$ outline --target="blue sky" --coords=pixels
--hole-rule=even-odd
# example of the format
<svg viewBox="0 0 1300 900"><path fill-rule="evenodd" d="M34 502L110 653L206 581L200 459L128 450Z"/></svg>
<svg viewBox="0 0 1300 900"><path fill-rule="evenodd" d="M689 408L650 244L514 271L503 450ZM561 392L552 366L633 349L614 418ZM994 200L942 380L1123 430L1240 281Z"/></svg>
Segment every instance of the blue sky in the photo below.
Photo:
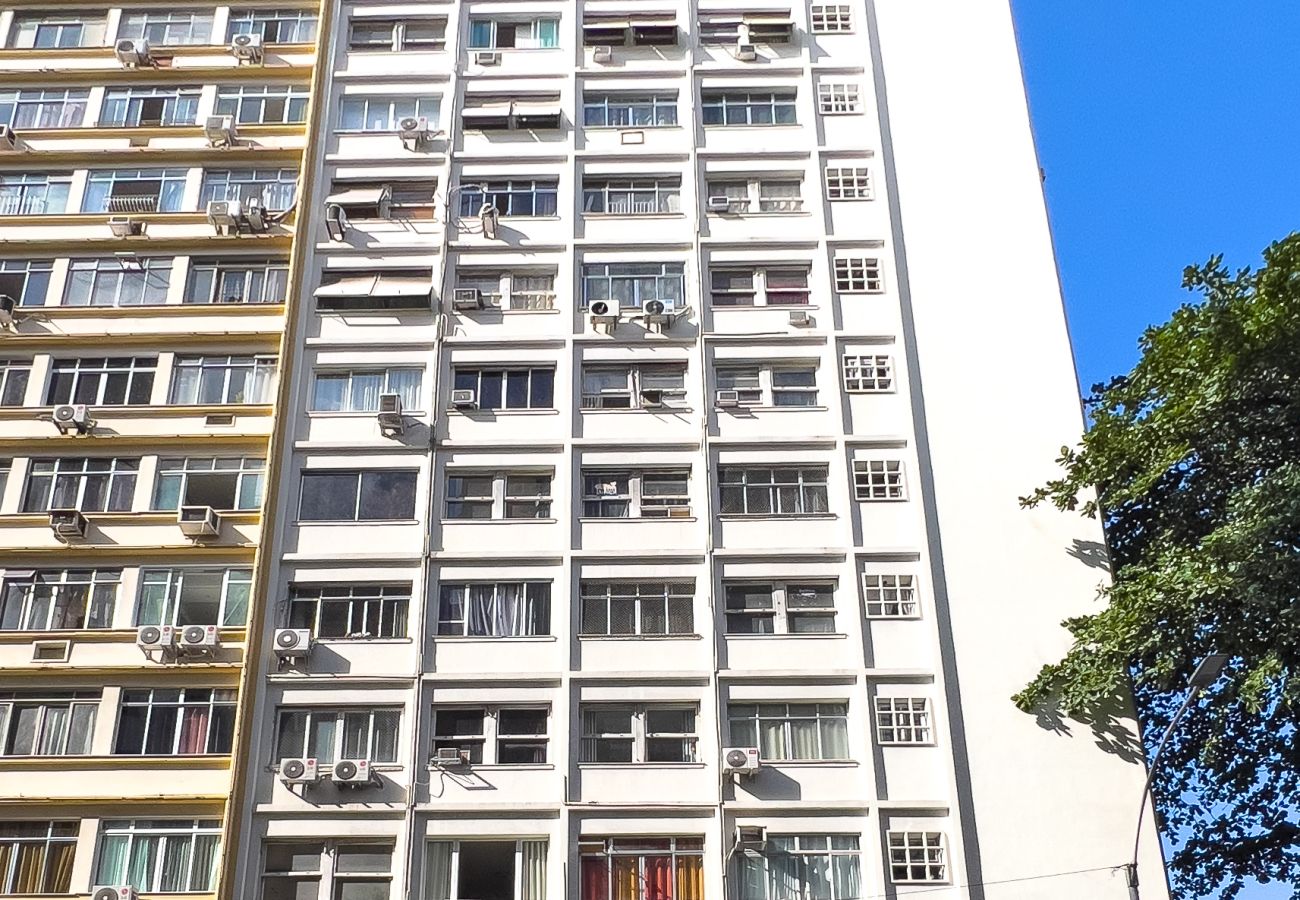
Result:
<svg viewBox="0 0 1300 900"><path fill-rule="evenodd" d="M1179 288L1183 266L1222 252L1230 268L1258 264L1263 247L1300 226L1300 1L1283 0L1012 0L1036 133L1079 373L1084 388L1128 369L1136 359L1139 334L1191 297ZM1274 900L1291 896L1286 888L1254 886L1240 900Z"/></svg>

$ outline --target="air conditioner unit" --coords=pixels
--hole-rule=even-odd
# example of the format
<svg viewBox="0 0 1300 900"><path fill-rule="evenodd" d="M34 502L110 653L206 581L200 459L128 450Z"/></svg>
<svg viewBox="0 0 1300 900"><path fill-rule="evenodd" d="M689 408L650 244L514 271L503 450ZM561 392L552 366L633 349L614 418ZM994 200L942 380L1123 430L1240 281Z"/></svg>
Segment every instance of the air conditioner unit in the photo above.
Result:
<svg viewBox="0 0 1300 900"><path fill-rule="evenodd" d="M0 328L10 328L14 322L14 314L18 304L15 297L5 294L0 294Z"/></svg>
<svg viewBox="0 0 1300 900"><path fill-rule="evenodd" d="M188 625L177 629L177 635L176 644L179 649L206 651L220 646L217 625Z"/></svg>
<svg viewBox="0 0 1300 900"><path fill-rule="evenodd" d="M654 330L658 331L662 326L670 323L672 318L668 313L666 305L662 300L649 300L644 303L643 309L645 321Z"/></svg>
<svg viewBox="0 0 1300 900"><path fill-rule="evenodd" d="M724 389L715 391L715 403L717 407L722 408L735 407L739 406L739 392L735 390Z"/></svg>
<svg viewBox="0 0 1300 900"><path fill-rule="evenodd" d="M812 319L809 313L803 310L791 310L788 315L788 321L791 326L802 327L806 327L812 324Z"/></svg>
<svg viewBox="0 0 1300 900"><path fill-rule="evenodd" d="M261 199L256 197L251 197L243 201L243 221L251 232L262 232L267 230L270 224L265 207Z"/></svg>
<svg viewBox="0 0 1300 900"><path fill-rule="evenodd" d="M144 231L144 222L131 216L111 216L108 222L111 233L117 237L140 236Z"/></svg>
<svg viewBox="0 0 1300 900"><path fill-rule="evenodd" d="M757 52L755 44L744 42L738 42L733 53L736 60L743 61L753 61L757 59Z"/></svg>
<svg viewBox="0 0 1300 900"><path fill-rule="evenodd" d="M169 625L146 625L138 627L136 645L144 650L169 650L175 645L175 629Z"/></svg>
<svg viewBox="0 0 1300 900"><path fill-rule="evenodd" d="M600 45L593 48L593 62L603 64L612 62L613 57L613 47L609 45Z"/></svg>
<svg viewBox="0 0 1300 900"><path fill-rule="evenodd" d="M229 48L232 55L238 60L258 63L263 60L263 38L261 34L251 33L234 35Z"/></svg>
<svg viewBox="0 0 1300 900"><path fill-rule="evenodd" d="M724 748L722 755L722 771L727 774L752 775L760 769L760 757L758 748L746 747L748 748Z"/></svg>
<svg viewBox="0 0 1300 900"><path fill-rule="evenodd" d="M129 885L122 886L97 886L92 889L92 900L136 900L137 894L133 887Z"/></svg>
<svg viewBox="0 0 1300 900"><path fill-rule="evenodd" d="M314 784L320 780L320 773L317 758L286 758L279 761L279 769L280 779L285 785L298 784Z"/></svg>
<svg viewBox="0 0 1300 900"><path fill-rule="evenodd" d="M480 50L473 53L473 62L478 65L485 66L490 66L499 65L501 61L501 55L499 52L490 50Z"/></svg>
<svg viewBox="0 0 1300 900"><path fill-rule="evenodd" d="M280 628L275 630L273 637L273 647L276 657L284 659L297 659L308 655L312 645L312 638L310 629Z"/></svg>
<svg viewBox="0 0 1300 900"><path fill-rule="evenodd" d="M711 212L727 212L730 207L730 198L723 195L708 196L707 203L707 210Z"/></svg>
<svg viewBox="0 0 1300 900"><path fill-rule="evenodd" d="M405 427L405 421L402 410L401 396L396 393L385 393L379 395L378 401L377 420L382 431L401 433Z"/></svg>
<svg viewBox="0 0 1300 900"><path fill-rule="evenodd" d="M337 784L356 786L374 784L369 759L343 759L334 764L332 772L332 780Z"/></svg>
<svg viewBox="0 0 1300 900"><path fill-rule="evenodd" d="M55 425L61 433L66 434L74 433L79 434L88 434L95 424L90 415L90 407L84 404L61 404L53 407L52 418Z"/></svg>
<svg viewBox="0 0 1300 900"><path fill-rule="evenodd" d="M123 66L135 68L141 65L148 65L151 61L151 54L148 41L141 39L123 39L116 42L115 49L115 56Z"/></svg>
<svg viewBox="0 0 1300 900"><path fill-rule="evenodd" d="M428 137L430 131L427 117L408 116L400 119L398 123L398 130L400 138L405 141L419 141Z"/></svg>
<svg viewBox="0 0 1300 900"><path fill-rule="evenodd" d="M439 767L458 766L464 765L468 763L468 754L457 747L440 747L436 748L433 760L434 764Z"/></svg>
<svg viewBox="0 0 1300 900"><path fill-rule="evenodd" d="M17 149L17 137L12 127L6 124L0 124L0 152L7 151L13 151Z"/></svg>
<svg viewBox="0 0 1300 900"><path fill-rule="evenodd" d="M453 292L453 310L476 310L484 308L483 293L477 288L455 288Z"/></svg>
<svg viewBox="0 0 1300 900"><path fill-rule="evenodd" d="M204 132L210 146L217 147L234 145L236 138L236 127L234 117L225 115L209 116L205 119Z"/></svg>
<svg viewBox="0 0 1300 900"><path fill-rule="evenodd" d="M761 851L766 847L767 833L765 826L747 825L738 825L736 829L735 841L738 849Z"/></svg>
<svg viewBox="0 0 1300 900"><path fill-rule="evenodd" d="M208 222L220 233L228 233L237 229L244 213L242 202L237 200L225 200L221 201L209 201L206 212Z"/></svg>
<svg viewBox="0 0 1300 900"><path fill-rule="evenodd" d="M88 525L87 519L80 510L73 508L63 508L59 509L51 509L49 515L50 526L54 534L61 539L82 538L86 536Z"/></svg>
<svg viewBox="0 0 1300 900"><path fill-rule="evenodd" d="M591 302L588 309L592 322L598 324L605 323L610 324L615 323L619 320L620 307L619 300L597 300Z"/></svg>
<svg viewBox="0 0 1300 900"><path fill-rule="evenodd" d="M478 409L478 404L476 391L472 389L458 389L451 392L451 402L452 406L458 409Z"/></svg>
<svg viewBox="0 0 1300 900"><path fill-rule="evenodd" d="M209 537L218 535L220 531L220 516L213 507L203 506L180 506L177 521L182 533L191 538Z"/></svg>

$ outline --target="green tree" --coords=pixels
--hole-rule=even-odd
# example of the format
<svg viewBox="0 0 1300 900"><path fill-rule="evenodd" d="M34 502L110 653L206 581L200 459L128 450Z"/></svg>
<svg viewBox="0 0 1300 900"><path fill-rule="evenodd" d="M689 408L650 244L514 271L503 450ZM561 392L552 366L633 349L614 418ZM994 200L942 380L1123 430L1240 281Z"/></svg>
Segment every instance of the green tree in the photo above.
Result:
<svg viewBox="0 0 1300 900"><path fill-rule="evenodd" d="M1113 584L1104 590L1105 609L1066 621L1075 643L1063 660L1047 666L1015 699L1021 709L1053 710L1087 722L1104 717L1131 685L1149 736L1162 732L1197 661L1213 651L1231 655L1230 667L1170 740L1154 788L1166 831L1182 841L1170 861L1175 888L1183 897L1235 897L1247 877L1290 884L1300 900L1300 295L1300 232L1267 248L1262 269L1230 272L1219 257L1186 269L1182 286L1200 296L1141 337L1141 358L1130 373L1093 387L1086 403L1093 423L1077 449L1061 448L1062 475L1021 500L1027 507L1045 502L1103 518L1113 569Z"/></svg>

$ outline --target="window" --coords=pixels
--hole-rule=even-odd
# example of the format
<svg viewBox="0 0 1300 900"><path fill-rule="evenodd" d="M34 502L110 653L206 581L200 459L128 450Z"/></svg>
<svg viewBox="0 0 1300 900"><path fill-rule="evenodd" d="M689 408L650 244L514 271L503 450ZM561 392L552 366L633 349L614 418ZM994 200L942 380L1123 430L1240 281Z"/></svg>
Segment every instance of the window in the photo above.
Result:
<svg viewBox="0 0 1300 900"><path fill-rule="evenodd" d="M517 130L530 132L560 129L562 118L559 93L538 93L526 95L510 94L491 94L474 92L466 94L463 101L461 116L463 130L484 132Z"/></svg>
<svg viewBox="0 0 1300 900"><path fill-rule="evenodd" d="M0 123L15 129L75 128L82 125L89 93L86 89L31 89L27 90L0 90Z"/></svg>
<svg viewBox="0 0 1300 900"><path fill-rule="evenodd" d="M721 514L727 515L770 516L796 516L823 515L828 513L827 480L828 470L826 466L809 465L801 466L749 466L725 465L721 467Z"/></svg>
<svg viewBox="0 0 1300 900"><path fill-rule="evenodd" d="M6 821L0 823L0 893L6 896L29 894L65 894L70 892L71 877L80 821Z"/></svg>
<svg viewBox="0 0 1300 900"><path fill-rule="evenodd" d="M183 298L184 303L281 303L287 301L289 264L285 259L232 259L192 259Z"/></svg>
<svg viewBox="0 0 1300 900"><path fill-rule="evenodd" d="M170 169L130 169L90 171L81 210L85 213L145 213L181 211L187 170L182 168Z"/></svg>
<svg viewBox="0 0 1300 900"><path fill-rule="evenodd" d="M904 831L890 831L887 835L887 841L891 882L897 884L924 883L944 883L948 881L944 836L938 832Z"/></svg>
<svg viewBox="0 0 1300 900"><path fill-rule="evenodd" d="M802 210L802 182L799 178L715 177L708 179L706 190L711 211L716 198L725 198L727 204L725 212L729 214L777 213L794 213Z"/></svg>
<svg viewBox="0 0 1300 900"><path fill-rule="evenodd" d="M3 585L3 595L0 599L0 631L34 631L100 629L110 627L121 576L120 569L84 569L21 571L8 569Z"/></svg>
<svg viewBox="0 0 1300 900"><path fill-rule="evenodd" d="M840 293L876 293L883 291L883 277L879 259L858 257L837 257L834 261L834 276L835 290Z"/></svg>
<svg viewBox="0 0 1300 900"><path fill-rule="evenodd" d="M738 268L715 267L710 269L710 300L713 307L734 306L804 306L810 303L809 272L806 267L790 267Z"/></svg>
<svg viewBox="0 0 1300 900"><path fill-rule="evenodd" d="M430 309L432 281L429 268L387 268L380 270L328 270L322 276L320 287L314 292L318 312L332 312L350 310L395 310Z"/></svg>
<svg viewBox="0 0 1300 900"><path fill-rule="evenodd" d="M870 178L870 170L865 166L832 166L825 169L826 191L828 200L869 200L873 198L872 184Z"/></svg>
<svg viewBox="0 0 1300 900"><path fill-rule="evenodd" d="M469 268L457 268L455 289L473 289L478 291L481 302L487 307L514 310L553 310L555 297L555 272L529 271L503 271Z"/></svg>
<svg viewBox="0 0 1300 900"><path fill-rule="evenodd" d="M0 359L0 407L20 407L24 405L24 400L30 375L31 365L30 361L9 359Z"/></svg>
<svg viewBox="0 0 1300 900"><path fill-rule="evenodd" d="M291 589L288 627L310 629L316 639L349 639L406 638L410 584L346 584L341 585L293 585Z"/></svg>
<svg viewBox="0 0 1300 900"><path fill-rule="evenodd" d="M724 92L707 91L702 94L702 121L705 126L716 125L768 126L797 124L795 103L796 95L794 90L774 91L728 91Z"/></svg>
<svg viewBox="0 0 1300 900"><path fill-rule="evenodd" d="M403 118L414 116L427 118L431 124L438 121L440 102L439 97L393 96L394 95L370 96L349 94L342 97L339 102L340 116L338 130L343 131L370 132L394 132L398 130L398 122Z"/></svg>
<svg viewBox="0 0 1300 900"><path fill-rule="evenodd" d="M99 118L99 127L159 127L192 125L196 124L201 87L141 87L107 88Z"/></svg>
<svg viewBox="0 0 1300 900"><path fill-rule="evenodd" d="M559 19L555 18L542 18L504 21L484 18L471 18L468 48L472 49L546 49L559 47L558 34Z"/></svg>
<svg viewBox="0 0 1300 900"><path fill-rule="evenodd" d="M359 471L318 470L302 472L299 517L301 521L390 521L409 520L415 518L415 494L418 474L416 470L396 469L374 469Z"/></svg>
<svg viewBox="0 0 1300 900"><path fill-rule="evenodd" d="M793 23L786 10L743 14L724 12L702 12L699 17L698 30L700 43L706 45L733 44L740 42L771 44L789 43L793 36Z"/></svg>
<svg viewBox="0 0 1300 900"><path fill-rule="evenodd" d="M463 217L475 217L484 206L491 206L501 216L524 216L539 217L556 215L558 183L555 179L514 179L485 182L486 192L477 187L463 184L459 194L459 215Z"/></svg>
<svg viewBox="0 0 1300 900"><path fill-rule="evenodd" d="M583 581L580 586L581 604L581 634L591 636L638 635L689 635L694 633L693 618L694 582L635 582Z"/></svg>
<svg viewBox="0 0 1300 900"><path fill-rule="evenodd" d="M669 46L677 44L677 30L674 17L671 13L640 13L629 16L627 12L619 13L586 13L583 19L583 45L588 46Z"/></svg>
<svg viewBox="0 0 1300 900"><path fill-rule="evenodd" d="M15 692L0 692L0 756L57 756L89 754L100 695L98 691L80 691L38 694ZM0 845L0 861L4 858Z"/></svg>
<svg viewBox="0 0 1300 900"><path fill-rule="evenodd" d="M458 368L454 370L453 390L474 390L478 410L531 409L553 409L554 369L537 367L510 369L478 369Z"/></svg>
<svg viewBox="0 0 1300 900"><path fill-rule="evenodd" d="M140 459L108 458L65 458L31 459L22 512L42 512L52 509L79 509L84 512L126 512L131 511Z"/></svg>
<svg viewBox="0 0 1300 900"><path fill-rule="evenodd" d="M582 367L581 407L588 410L681 408L685 398L686 363L642 363L629 365L606 365L589 364Z"/></svg>
<svg viewBox="0 0 1300 900"><path fill-rule="evenodd" d="M173 259L168 257L133 257L129 259L75 259L70 261L63 305L110 307L152 305L161 305L167 302Z"/></svg>
<svg viewBox="0 0 1300 900"><path fill-rule="evenodd" d="M53 405L67 403L82 403L94 405L146 405L150 402L157 360L152 357L112 357L106 358L58 359L52 360L50 382L46 403Z"/></svg>
<svg viewBox="0 0 1300 900"><path fill-rule="evenodd" d="M538 765L547 763L547 727L548 711L543 708L528 708L440 707L434 709L433 749L456 748L466 756L471 764L509 764Z"/></svg>
<svg viewBox="0 0 1300 900"><path fill-rule="evenodd" d="M424 897L428 900L456 897L480 900L543 900L546 896L546 870L547 840L476 840L432 841L427 843Z"/></svg>
<svg viewBox="0 0 1300 900"><path fill-rule="evenodd" d="M816 367L790 364L735 366L720 366L714 371L718 391L734 391L738 398L738 407L813 407L817 405Z"/></svg>
<svg viewBox="0 0 1300 900"><path fill-rule="evenodd" d="M45 304L53 267L53 260L8 259L0 261L0 295L5 295L15 299L20 306L40 306ZM3 193L0 187L0 214L3 214Z"/></svg>
<svg viewBox="0 0 1300 900"><path fill-rule="evenodd" d="M765 582L761 583L725 583L726 622L728 634L796 634L835 633L835 582Z"/></svg>
<svg viewBox="0 0 1300 900"><path fill-rule="evenodd" d="M61 12L15 12L8 46L17 49L63 49L104 46L106 33L106 19L103 15L78 11Z"/></svg>
<svg viewBox="0 0 1300 900"><path fill-rule="evenodd" d="M276 376L276 357L267 356L177 356L169 403L187 405L262 404L271 402Z"/></svg>
<svg viewBox="0 0 1300 900"><path fill-rule="evenodd" d="M223 627L241 627L246 623L252 582L252 570L248 568L185 568L142 570L139 602L136 620L136 625L217 625Z"/></svg>
<svg viewBox="0 0 1300 900"><path fill-rule="evenodd" d="M703 837L636 837L596 838L582 837L579 842L581 869L580 900L662 900L665 896L677 900L704 900Z"/></svg>
<svg viewBox="0 0 1300 900"><path fill-rule="evenodd" d="M810 9L810 28L813 33L848 33L853 31L853 22L850 4L832 3L813 3Z"/></svg>
<svg viewBox="0 0 1300 900"><path fill-rule="evenodd" d="M584 213L616 215L674 214L681 212L680 197L681 177L649 177L643 178L629 178L590 177L583 180Z"/></svg>
<svg viewBox="0 0 1300 900"><path fill-rule="evenodd" d="M349 48L353 51L439 51L445 49L446 20L430 18L386 19L358 18L351 21L349 36Z"/></svg>
<svg viewBox="0 0 1300 900"><path fill-rule="evenodd" d="M693 706L663 704L647 705L603 704L584 704L581 709L581 745L579 763L690 763L697 762L696 711Z"/></svg>
<svg viewBox="0 0 1300 900"><path fill-rule="evenodd" d="M818 87L818 112L824 115L858 114L862 112L862 108L859 84L852 82L819 82Z"/></svg>
<svg viewBox="0 0 1300 900"><path fill-rule="evenodd" d="M842 702L813 702L779 703L733 703L728 706L729 729L731 745L760 748L760 759L776 761L820 760L845 760L850 758L848 742L847 704Z"/></svg>
<svg viewBox="0 0 1300 900"><path fill-rule="evenodd" d="M446 495L445 518L458 520L525 519L548 519L551 514L551 472L508 471L502 472L484 472L449 469L446 474Z"/></svg>
<svg viewBox="0 0 1300 900"><path fill-rule="evenodd" d="M94 884L131 885L139 892L179 893L184 892L211 892L214 888L218 866L218 851L221 834L221 820L152 820L107 820L102 823Z"/></svg>
<svg viewBox="0 0 1300 900"><path fill-rule="evenodd" d="M853 465L855 499L859 501L905 500L906 494L902 463L896 460L854 460Z"/></svg>
<svg viewBox="0 0 1300 900"><path fill-rule="evenodd" d="M844 388L846 392L855 393L888 392L894 389L891 357L884 355L844 354L843 359L843 368Z"/></svg>
<svg viewBox="0 0 1300 900"><path fill-rule="evenodd" d="M210 44L212 35L213 14L209 11L203 12L154 10L134 11L124 11L116 39L143 39L154 47L174 45L193 45Z"/></svg>
<svg viewBox="0 0 1300 900"><path fill-rule="evenodd" d="M510 637L550 634L550 602L551 584L547 582L447 583L440 587L438 622L438 634L444 636L491 637Z"/></svg>
<svg viewBox="0 0 1300 900"><path fill-rule="evenodd" d="M114 753L120 755L144 755L177 756L231 753L236 703L234 689L182 688L123 689Z"/></svg>
<svg viewBox="0 0 1300 900"><path fill-rule="evenodd" d="M175 510L182 506L206 506L218 510L256 510L261 506L265 475L265 459L258 457L160 457L157 466L157 475L151 508L155 510Z"/></svg>
<svg viewBox="0 0 1300 900"><path fill-rule="evenodd" d="M740 900L785 900L789 898L816 897L820 900L857 900L861 895L861 882L859 840L858 835L769 835L762 850L745 849L738 854L741 887Z"/></svg>
<svg viewBox="0 0 1300 900"><path fill-rule="evenodd" d="M284 124L305 122L310 88L303 86L279 85L227 85L218 87L214 115L228 115L234 117L237 124Z"/></svg>
<svg viewBox="0 0 1300 900"><path fill-rule="evenodd" d="M927 745L933 743L932 724L928 698L916 697L875 697L876 734L878 742L883 745Z"/></svg>
<svg viewBox="0 0 1300 900"><path fill-rule="evenodd" d="M61 214L66 211L72 176L63 174L4 172L0 174L0 215L38 215Z"/></svg>
<svg viewBox="0 0 1300 900"><path fill-rule="evenodd" d="M676 93L645 94L626 94L588 93L583 96L584 125L588 127L639 128L673 126L678 124L677 106L678 98Z"/></svg>
<svg viewBox="0 0 1300 900"><path fill-rule="evenodd" d="M623 308L641 309L647 300L660 300L669 311L682 307L683 301L684 264L665 262L661 263L585 263L582 268L583 284L583 307L587 309L594 300L614 300Z"/></svg>
<svg viewBox="0 0 1300 900"><path fill-rule="evenodd" d="M268 841L265 846L260 900L382 900L390 895L392 845L369 843L299 842ZM328 871L334 892L325 898L319 894L322 875Z"/></svg>
<svg viewBox="0 0 1300 900"><path fill-rule="evenodd" d="M300 9L231 9L227 40L239 34L260 34L265 43L309 43L316 39L317 17L314 11Z"/></svg>
<svg viewBox="0 0 1300 900"><path fill-rule="evenodd" d="M867 614L868 618L913 618L919 616L919 607L916 591L915 576L906 575L864 574L863 581Z"/></svg>
<svg viewBox="0 0 1300 900"><path fill-rule="evenodd" d="M401 710L352 708L334 709L287 709L280 709L279 717L276 759L307 757L317 758L321 765L330 765L340 759L366 759L373 763L395 763L397 759L397 745Z"/></svg>
<svg viewBox="0 0 1300 900"><path fill-rule="evenodd" d="M209 202L218 201L258 199L267 210L278 211L286 210L293 204L296 192L297 169L272 169L205 170L200 193L200 208L204 210Z"/></svg>
<svg viewBox="0 0 1300 900"><path fill-rule="evenodd" d="M582 473L583 481L583 518L645 518L690 517L689 485L689 469L655 471L648 470L617 471L584 469Z"/></svg>
<svg viewBox="0 0 1300 900"><path fill-rule="evenodd" d="M382 394L394 393L400 396L403 411L418 410L420 406L423 367L395 367L370 370L319 370L314 373L310 409L314 411L337 412L376 412L379 408L379 399Z"/></svg>

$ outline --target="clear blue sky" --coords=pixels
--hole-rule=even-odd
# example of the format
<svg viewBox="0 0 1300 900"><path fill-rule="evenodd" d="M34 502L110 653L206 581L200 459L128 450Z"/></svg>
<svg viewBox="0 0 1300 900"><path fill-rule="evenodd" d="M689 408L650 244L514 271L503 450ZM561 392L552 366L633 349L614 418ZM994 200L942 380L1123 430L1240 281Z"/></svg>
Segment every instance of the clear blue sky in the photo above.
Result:
<svg viewBox="0 0 1300 900"><path fill-rule="evenodd" d="M1263 247L1300 226L1300 0L1013 0L1025 72L1079 372L1083 387L1128 370L1137 357L1137 339L1146 325L1159 322L1190 296L1178 288L1183 267L1221 252L1230 268L1258 264ZM1240 900L1275 900L1292 894L1276 886L1245 891Z"/></svg>

